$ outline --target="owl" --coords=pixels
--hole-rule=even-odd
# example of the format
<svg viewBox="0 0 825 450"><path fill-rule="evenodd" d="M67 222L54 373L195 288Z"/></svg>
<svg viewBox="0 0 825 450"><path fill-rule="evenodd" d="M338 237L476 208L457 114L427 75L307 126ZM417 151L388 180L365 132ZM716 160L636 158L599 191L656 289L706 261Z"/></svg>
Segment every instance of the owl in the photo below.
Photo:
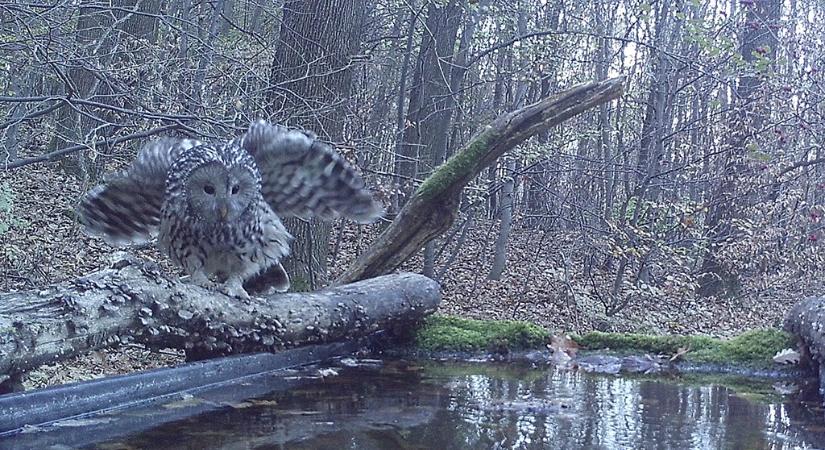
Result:
<svg viewBox="0 0 825 450"><path fill-rule="evenodd" d="M117 246L147 243L156 237L159 250L188 273L190 282L243 299L249 298L243 283L265 275L273 290L284 293L289 287L289 278L280 262L289 252L292 237L281 222L281 218L293 216L331 219L342 216L363 223L374 221L383 214L383 209L366 188L362 177L334 150L307 133L260 121L252 124L243 136L225 142L205 143L190 139L163 138L145 145L127 170L107 178L103 184L89 191L78 204L78 215L85 231Z"/></svg>

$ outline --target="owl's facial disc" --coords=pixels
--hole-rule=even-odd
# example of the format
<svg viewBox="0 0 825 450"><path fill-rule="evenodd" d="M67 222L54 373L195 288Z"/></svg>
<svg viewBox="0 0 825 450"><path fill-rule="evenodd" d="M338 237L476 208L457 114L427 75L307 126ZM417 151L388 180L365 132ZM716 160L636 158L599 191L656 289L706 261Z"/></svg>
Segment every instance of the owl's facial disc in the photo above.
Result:
<svg viewBox="0 0 825 450"><path fill-rule="evenodd" d="M235 168L228 169L219 163L209 163L193 171L189 178L187 187L188 201L193 214L205 223L214 224L229 223L238 219L248 207L254 198L255 187L254 178L245 171Z"/></svg>

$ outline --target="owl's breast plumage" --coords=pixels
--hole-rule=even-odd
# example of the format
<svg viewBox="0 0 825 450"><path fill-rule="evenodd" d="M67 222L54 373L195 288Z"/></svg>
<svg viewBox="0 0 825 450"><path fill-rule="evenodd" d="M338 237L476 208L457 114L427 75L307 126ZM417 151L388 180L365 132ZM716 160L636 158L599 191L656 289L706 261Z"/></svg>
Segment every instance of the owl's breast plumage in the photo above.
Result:
<svg viewBox="0 0 825 450"><path fill-rule="evenodd" d="M252 276L275 264L289 253L289 248L292 238L278 217L261 198L253 202L247 210L235 221L214 224L192 218L182 218L177 212L186 208L186 200L181 196L170 196L164 205L158 244L161 250L168 255L173 262L182 266L187 272L202 271L222 278L222 273L238 274L245 278Z"/></svg>

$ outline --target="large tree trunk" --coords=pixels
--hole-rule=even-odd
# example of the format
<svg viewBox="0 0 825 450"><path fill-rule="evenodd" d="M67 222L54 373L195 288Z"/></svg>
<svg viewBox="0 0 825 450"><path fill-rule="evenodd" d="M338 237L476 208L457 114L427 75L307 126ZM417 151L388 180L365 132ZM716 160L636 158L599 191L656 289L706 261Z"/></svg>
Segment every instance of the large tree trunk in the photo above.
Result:
<svg viewBox="0 0 825 450"><path fill-rule="evenodd" d="M388 273L396 269L431 239L439 235L451 226L455 218L461 193L465 186L503 154L528 138L600 104L618 98L623 91L624 77L616 77L602 82L588 83L571 88L559 94L500 117L485 127L457 153L441 166L422 184L392 223L337 281L350 282Z"/></svg>
<svg viewBox="0 0 825 450"><path fill-rule="evenodd" d="M314 131L323 139L335 142L344 142L343 125L347 119L352 70L352 57L359 50L365 14L365 2L358 0L323 0L309 1L291 0L284 3L282 25L273 63L272 115L290 124ZM327 261L331 228L330 224L315 220L304 222L297 220L286 220L286 226L295 236L291 255L284 264L297 290L312 290L327 283Z"/></svg>
<svg viewBox="0 0 825 450"><path fill-rule="evenodd" d="M769 113L769 102L758 98L760 89L764 83L764 76L757 66L757 61L761 58L773 64L776 59L777 38L776 29L780 20L781 4L780 0L755 0L746 5L742 4L746 11L740 37L740 53L747 65L740 77L736 91L736 114L731 116L734 123L730 124L731 133L722 176L710 199L705 224L709 239L709 246L702 265L697 293L702 296L735 295L739 287L738 275L721 261L719 256L726 243L735 237L735 230L732 224L742 209L742 200L748 197L738 198L737 190L747 169L747 145L757 146L757 137Z"/></svg>
<svg viewBox="0 0 825 450"><path fill-rule="evenodd" d="M400 205L408 198L414 187L413 181L421 173L427 173L443 161L446 150L448 128L453 106L453 97L450 91L450 79L452 59L461 17L460 1L450 0L444 4L432 3L428 6L425 28L413 75L406 122L408 126L404 129L398 167L398 174L409 181L402 186Z"/></svg>
<svg viewBox="0 0 825 450"><path fill-rule="evenodd" d="M134 340L154 348L184 348L190 358L199 359L210 356L275 350L315 343L324 343L368 335L376 331L410 324L435 310L440 300L439 285L434 281L416 274L401 274L378 278L333 289L303 294L282 294L243 302L196 286L178 282L161 274L154 265L132 259L123 259L115 263L112 268L70 281L27 292L0 294L0 329L5 330L0 341L0 374L9 378L45 363Z"/></svg>
<svg viewBox="0 0 825 450"><path fill-rule="evenodd" d="M95 101L106 104L117 104L126 96L112 87L119 86L109 73L123 55L119 48L127 41L137 38L155 42L157 34L157 18L162 4L159 0L114 0L110 2L101 2L97 0L81 0L75 31L75 52L69 56L66 72L68 76L62 89L68 97ZM75 143L91 144L98 141L97 136L105 136L113 130L110 113L95 111L81 105L77 109L63 105L56 120L56 133L50 145L53 150L63 148ZM62 167L68 173L94 180L101 175L109 148L93 148L70 155L62 161Z"/></svg>

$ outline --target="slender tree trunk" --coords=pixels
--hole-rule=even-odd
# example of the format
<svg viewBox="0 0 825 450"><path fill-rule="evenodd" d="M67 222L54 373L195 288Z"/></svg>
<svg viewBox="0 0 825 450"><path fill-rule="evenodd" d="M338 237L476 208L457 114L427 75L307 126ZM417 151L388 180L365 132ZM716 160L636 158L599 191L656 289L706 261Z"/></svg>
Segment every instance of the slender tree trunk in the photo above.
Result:
<svg viewBox="0 0 825 450"><path fill-rule="evenodd" d="M406 88L409 69L413 48L413 42L417 21L417 13L411 9L406 38L404 56L399 77L399 85L397 93L396 129L395 142L396 142L393 162L394 166L394 173L399 176L405 176L414 172L414 161L409 160L404 152L410 150L405 147L403 138L406 129L404 101L406 97ZM394 182L395 188L392 198L391 213L397 213L404 201L403 192L409 191L412 179L403 179L396 177Z"/></svg>
<svg viewBox="0 0 825 450"><path fill-rule="evenodd" d="M603 103L599 108L598 119L600 133L598 142L602 164L602 185L604 212L604 220L609 221L613 208L615 189L614 180L616 169L610 136L611 123L608 105ZM599 81L607 78L611 55L610 46L611 40L606 37L601 39L599 57L596 69L596 76ZM605 12L603 7L599 25L603 30L604 36L611 36L613 32L612 22L614 7Z"/></svg>
<svg viewBox="0 0 825 450"><path fill-rule="evenodd" d="M427 174L444 161L446 154L447 140L454 102L450 79L455 44L462 11L459 1L451 0L442 6L434 3L428 7L428 13L415 73L415 79L410 98L407 122L411 125L405 129L403 158L413 158L418 162L416 170L409 172L417 175L419 171ZM434 279L435 250L434 243L428 243L425 247L424 255L423 274ZM404 198L409 192L403 192Z"/></svg>
<svg viewBox="0 0 825 450"><path fill-rule="evenodd" d="M81 0L75 32L75 43L78 52L71 57L67 72L69 77L64 92L68 97L92 100L107 104L113 104L124 95L113 90L114 83L107 82L106 67L119 57L118 47L134 36L154 43L157 32L157 15L160 9L160 1L118 0L102 3L98 0ZM81 105L78 110L65 106L60 109L56 122L57 133L52 140L50 148L57 149L81 142L89 143L97 140L96 136L105 135L113 129L109 112L92 111ZM65 172L94 181L100 176L110 148L95 148L78 152L64 159L61 164Z"/></svg>
<svg viewBox="0 0 825 450"><path fill-rule="evenodd" d="M216 0L211 6L211 10L209 22L209 30L199 58L192 85L191 100L189 111L196 112L202 111L205 106L203 100L205 92L205 80L209 69L213 62L216 50L215 45L222 28L225 21L222 17L222 13L227 2L226 0Z"/></svg>
<svg viewBox="0 0 825 450"><path fill-rule="evenodd" d="M19 122L15 122L5 130L4 146L0 151L0 167L7 163L17 159L19 142L18 137ZM26 77L25 71L20 73L10 73L11 83L11 89L14 95L22 97L30 95L30 86L32 82L30 78ZM26 113L26 105L21 103L12 105L10 113L8 117L8 121L16 121L23 117Z"/></svg>
<svg viewBox="0 0 825 450"><path fill-rule="evenodd" d="M372 95L372 99L370 109L370 113L366 123L366 136L378 136L382 135L387 127L386 121L389 114L392 103L391 99L392 95L391 87L391 83L383 82L379 82L378 88ZM393 74L397 69L397 65L395 63L383 65L378 78L381 81L392 79ZM406 18L402 15L398 15L395 19L389 35L396 36L400 34ZM399 42L401 40L396 40L392 46L392 53L400 53L402 46Z"/></svg>
<svg viewBox="0 0 825 450"><path fill-rule="evenodd" d="M740 36L740 53L748 66L740 76L736 90L737 113L732 115L731 132L722 178L712 195L705 221L705 228L709 237L709 246L702 265L697 293L702 296L726 296L735 295L739 288L738 275L734 269L726 266L720 258L720 254L726 243L735 238L736 232L732 225L742 208L742 201L748 197L736 195L741 180L747 169L746 161L747 147L751 145L758 146L756 134L762 127L769 113L769 102L765 99L759 99L759 91L764 83L764 78L754 65L758 58L764 58L772 64L776 61L777 35L781 13L781 0L755 0L746 5Z"/></svg>
<svg viewBox="0 0 825 450"><path fill-rule="evenodd" d="M504 165L506 169L504 182L501 193L501 219L499 232L496 240L494 252L494 257L491 269L488 275L488 279L493 280L500 280L505 268L507 257L507 250L509 237L512 227L516 161L513 157L507 158Z"/></svg>
<svg viewBox="0 0 825 450"><path fill-rule="evenodd" d="M504 162L505 172L505 179L501 194L500 226L494 249L494 259L487 279L500 280L506 264L508 243L512 228L514 203L516 168L516 158L510 157ZM522 107L526 99L528 85L524 79L520 78L516 84L516 91L514 95L513 106L514 110ZM526 35L526 16L523 4L519 4L516 35ZM517 61L519 72L526 70L529 61L522 57ZM516 58L510 58L511 62Z"/></svg>

